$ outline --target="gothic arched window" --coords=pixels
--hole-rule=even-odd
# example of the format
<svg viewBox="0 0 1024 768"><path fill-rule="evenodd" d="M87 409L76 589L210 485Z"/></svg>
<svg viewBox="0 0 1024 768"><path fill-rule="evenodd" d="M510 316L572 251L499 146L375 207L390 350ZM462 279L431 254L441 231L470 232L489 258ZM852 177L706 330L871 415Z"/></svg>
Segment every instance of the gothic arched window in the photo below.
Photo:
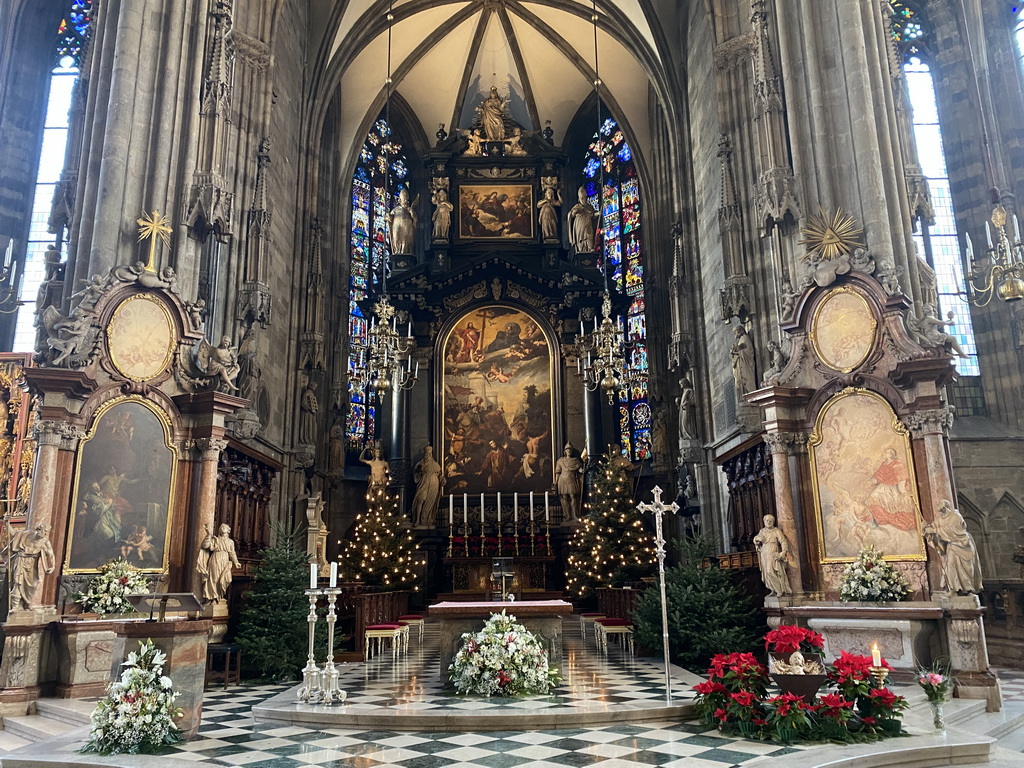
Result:
<svg viewBox="0 0 1024 768"><path fill-rule="evenodd" d="M1014 35L1018 50L1018 55L1024 63L1024 7L1016 4L1012 9L1015 19Z"/></svg>
<svg viewBox="0 0 1024 768"><path fill-rule="evenodd" d="M592 205L601 211L600 247L616 311L624 315L632 367L637 374L628 391L619 392L617 405L620 438L623 455L635 461L652 458L652 418L648 395L648 367L642 225L639 183L631 149L615 120L608 117L594 135L584 158L585 189Z"/></svg>
<svg viewBox="0 0 1024 768"><path fill-rule="evenodd" d="M368 134L360 153L352 183L349 314L348 319L349 343L348 371L350 404L346 422L346 438L350 445L360 447L374 438L376 417L376 401L371 388L365 388L357 373L361 369L368 336L368 321L361 305L376 294L388 261L387 212L396 204L399 191L408 184L408 163L401 144L394 139L392 126L382 117L375 122Z"/></svg>
<svg viewBox="0 0 1024 768"><path fill-rule="evenodd" d="M72 0L58 27L53 51L54 65L50 75L46 110L28 239L20 290L21 305L18 310L13 351L31 351L35 345L34 317L37 310L36 298L45 274L44 255L48 245L55 244L60 249L61 243L57 243L49 230L49 220L55 192L63 169L69 129L69 116L74 86L79 74L83 56L90 32L93 0Z"/></svg>
<svg viewBox="0 0 1024 768"><path fill-rule="evenodd" d="M951 311L955 314L955 325L947 330L955 336L969 357L955 359L961 376L980 376L974 331L966 290L962 255L955 220L933 77L928 61L928 30L921 16L907 3L894 2L893 33L900 51L912 115L912 123L919 164L928 182L935 221L933 225L923 224L913 238L936 273L940 315L944 316Z"/></svg>

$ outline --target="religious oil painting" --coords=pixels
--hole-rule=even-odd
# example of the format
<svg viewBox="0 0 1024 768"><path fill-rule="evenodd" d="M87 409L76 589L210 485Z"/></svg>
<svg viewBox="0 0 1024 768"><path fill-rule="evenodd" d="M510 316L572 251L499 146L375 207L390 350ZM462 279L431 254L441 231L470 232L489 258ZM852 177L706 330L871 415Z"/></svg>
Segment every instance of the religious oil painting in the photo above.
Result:
<svg viewBox="0 0 1024 768"><path fill-rule="evenodd" d="M139 294L124 301L115 309L107 330L108 346L113 364L127 378L139 381L152 379L164 371L169 365L176 340L172 321L167 309L159 299L145 294Z"/></svg>
<svg viewBox="0 0 1024 768"><path fill-rule="evenodd" d="M443 466L447 477L446 494L542 491L551 487L553 472L552 384L553 354L549 335L542 321L519 309L499 304L471 309L456 320L441 342L444 363L441 387Z"/></svg>
<svg viewBox="0 0 1024 768"><path fill-rule="evenodd" d="M528 239L534 236L534 219L533 186L528 184L486 184L482 185L462 185L459 189L459 236L464 239Z"/></svg>
<svg viewBox="0 0 1024 768"><path fill-rule="evenodd" d="M90 572L120 556L144 571L163 571L166 567L173 477L176 455L168 440L167 415L139 397L129 397L113 401L97 413L92 429L79 450L71 524L68 533L69 546L65 571Z"/></svg>
<svg viewBox="0 0 1024 768"><path fill-rule="evenodd" d="M854 560L867 545L874 545L888 559L921 559L924 555L921 521L912 455L906 430L889 405L879 394L863 389L847 388L835 396L822 408L810 441L815 501L818 515L819 548L823 562Z"/></svg>
<svg viewBox="0 0 1024 768"><path fill-rule="evenodd" d="M811 337L817 356L830 368L843 372L853 371L863 363L874 344L876 321L864 296L858 292L845 288L837 288L830 292L819 304L813 319Z"/></svg>

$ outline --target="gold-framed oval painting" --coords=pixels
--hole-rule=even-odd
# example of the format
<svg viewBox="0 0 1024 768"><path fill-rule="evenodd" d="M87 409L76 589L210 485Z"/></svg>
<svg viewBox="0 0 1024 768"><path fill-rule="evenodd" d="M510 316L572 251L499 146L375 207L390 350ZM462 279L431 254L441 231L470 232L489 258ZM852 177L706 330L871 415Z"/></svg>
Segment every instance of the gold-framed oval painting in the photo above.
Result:
<svg viewBox="0 0 1024 768"><path fill-rule="evenodd" d="M864 363L874 344L877 322L865 297L861 293L842 286L829 292L817 307L812 321L811 338L814 349L819 359L828 367L844 373L852 371Z"/></svg>
<svg viewBox="0 0 1024 768"><path fill-rule="evenodd" d="M144 294L138 294L127 299L115 309L107 328L107 343L111 361L117 370L125 377L137 381L145 381L154 378L164 371L170 363L176 341L173 322L166 306L157 298Z"/></svg>

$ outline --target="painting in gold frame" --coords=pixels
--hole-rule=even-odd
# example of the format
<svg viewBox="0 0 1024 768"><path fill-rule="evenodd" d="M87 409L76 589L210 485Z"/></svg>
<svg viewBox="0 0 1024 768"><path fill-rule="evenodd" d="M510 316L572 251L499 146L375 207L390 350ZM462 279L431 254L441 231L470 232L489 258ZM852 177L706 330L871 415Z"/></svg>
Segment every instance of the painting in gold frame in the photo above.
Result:
<svg viewBox="0 0 1024 768"><path fill-rule="evenodd" d="M530 239L534 237L534 194L532 184L470 184L459 186L459 237L463 239Z"/></svg>
<svg viewBox="0 0 1024 768"><path fill-rule="evenodd" d="M80 445L77 458L72 508L64 572L94 572L111 560L121 556L143 571L158 572L166 571L177 453L170 441L170 422L168 416L154 404L134 395L105 403L95 415L92 427Z"/></svg>
<svg viewBox="0 0 1024 768"><path fill-rule="evenodd" d="M862 365L873 347L877 322L865 297L859 292L846 287L832 289L819 303L813 317L810 337L816 354L823 363L834 370L846 373L850 372Z"/></svg>
<svg viewBox="0 0 1024 768"><path fill-rule="evenodd" d="M497 304L474 308L460 315L442 338L443 373L440 382L442 463L447 479L446 494L544 491L552 486L554 451L553 395L554 347L544 323L523 309Z"/></svg>
<svg viewBox="0 0 1024 768"><path fill-rule="evenodd" d="M809 444L820 558L822 562L846 562L854 560L865 546L874 545L889 560L922 560L925 556L920 509L910 442L907 431L887 401L877 393L862 388L847 388L838 393L821 408Z"/></svg>
<svg viewBox="0 0 1024 768"><path fill-rule="evenodd" d="M160 299L148 294L137 294L125 300L116 307L107 328L107 344L111 360L116 369L127 378L137 381L145 381L156 377L168 367L177 341L173 322L167 307Z"/></svg>

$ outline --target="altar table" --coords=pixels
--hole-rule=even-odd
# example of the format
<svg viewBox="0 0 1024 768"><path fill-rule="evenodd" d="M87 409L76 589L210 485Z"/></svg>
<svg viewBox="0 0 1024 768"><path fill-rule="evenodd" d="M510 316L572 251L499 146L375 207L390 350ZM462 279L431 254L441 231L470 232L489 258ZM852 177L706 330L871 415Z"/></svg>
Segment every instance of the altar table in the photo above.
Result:
<svg viewBox="0 0 1024 768"><path fill-rule="evenodd" d="M561 670L562 660L562 638L561 634L562 618L572 614L572 604L562 600L545 600L541 601L495 602L441 602L428 607L428 615L440 618L440 677L444 687L450 687L448 669L461 644L462 633L479 631L491 614L505 611L516 619L545 643L551 666Z"/></svg>

